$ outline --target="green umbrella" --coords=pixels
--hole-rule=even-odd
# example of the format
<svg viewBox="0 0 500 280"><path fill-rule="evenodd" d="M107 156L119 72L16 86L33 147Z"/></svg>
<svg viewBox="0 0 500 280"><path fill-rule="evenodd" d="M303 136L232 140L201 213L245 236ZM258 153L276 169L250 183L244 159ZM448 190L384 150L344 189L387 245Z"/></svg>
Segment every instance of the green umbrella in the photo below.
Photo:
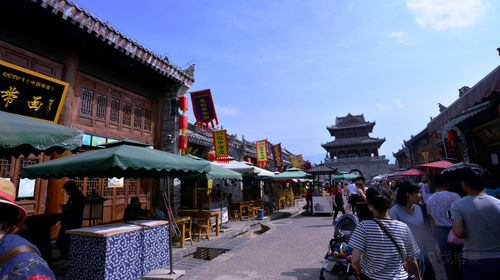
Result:
<svg viewBox="0 0 500 280"><path fill-rule="evenodd" d="M284 172L270 177L271 180L275 180L292 179L305 179L314 178L314 176L308 173L304 172L297 168L291 168Z"/></svg>
<svg viewBox="0 0 500 280"><path fill-rule="evenodd" d="M27 156L31 153L37 155L41 152L48 154L54 151L61 153L67 150L73 151L79 148L82 144L83 132L80 130L35 119L15 114L0 111L0 154L3 156L16 156L23 155Z"/></svg>
<svg viewBox="0 0 500 280"><path fill-rule="evenodd" d="M210 162L199 157L197 157L189 154L184 157L186 157L200 161L206 162L210 163L211 170L205 174L201 175L194 175L197 176L204 176L208 179L229 179L242 180L242 174L214 164Z"/></svg>
<svg viewBox="0 0 500 280"><path fill-rule="evenodd" d="M192 159L178 155L162 151L149 148L124 144L117 146L85 152L53 160L23 168L21 173L23 178L48 178L53 177L57 178L68 177L99 177L103 178L118 177L137 178L160 177L164 176L188 173L205 173L211 170L210 163Z"/></svg>

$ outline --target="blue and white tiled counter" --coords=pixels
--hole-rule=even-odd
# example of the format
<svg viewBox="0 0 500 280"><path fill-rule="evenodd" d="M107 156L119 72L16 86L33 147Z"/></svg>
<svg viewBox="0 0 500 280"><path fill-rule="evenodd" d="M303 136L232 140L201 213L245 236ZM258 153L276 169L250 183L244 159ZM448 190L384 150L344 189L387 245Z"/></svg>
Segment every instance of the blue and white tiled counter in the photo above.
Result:
<svg viewBox="0 0 500 280"><path fill-rule="evenodd" d="M135 221L131 223L117 223L84 228L67 231L71 236L71 243L66 280L99 280L118 279L122 280L131 279L137 279L155 269L167 266L169 262L168 247L168 221Z"/></svg>

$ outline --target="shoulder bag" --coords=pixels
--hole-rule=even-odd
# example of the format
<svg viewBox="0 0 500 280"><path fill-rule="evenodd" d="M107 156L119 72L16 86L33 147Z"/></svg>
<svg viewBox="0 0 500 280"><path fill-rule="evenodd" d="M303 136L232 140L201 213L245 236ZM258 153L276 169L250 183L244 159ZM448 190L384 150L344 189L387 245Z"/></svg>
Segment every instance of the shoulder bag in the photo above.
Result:
<svg viewBox="0 0 500 280"><path fill-rule="evenodd" d="M11 249L0 256L0 266L7 261L18 254L26 252L30 252L39 255L38 251L34 248L32 246L22 245Z"/></svg>
<svg viewBox="0 0 500 280"><path fill-rule="evenodd" d="M373 221L375 221L395 245L401 257L403 263L405 260L405 258L403 253L401 249L397 243L394 239L389 233L389 232L385 226L379 220L374 218Z"/></svg>
<svg viewBox="0 0 500 280"><path fill-rule="evenodd" d="M458 246L464 246L464 240L458 237L454 234L452 229L451 229L448 234L447 239L447 243L451 245ZM452 194L451 191L449 196L450 204L450 209L453 202L452 199Z"/></svg>

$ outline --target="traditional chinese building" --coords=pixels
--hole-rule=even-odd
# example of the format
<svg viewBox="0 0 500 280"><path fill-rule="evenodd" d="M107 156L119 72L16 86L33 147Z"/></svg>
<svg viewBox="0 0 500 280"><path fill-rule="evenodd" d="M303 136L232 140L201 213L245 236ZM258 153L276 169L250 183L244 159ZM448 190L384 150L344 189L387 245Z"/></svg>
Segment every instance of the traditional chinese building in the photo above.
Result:
<svg viewBox="0 0 500 280"><path fill-rule="evenodd" d="M194 66L183 70L169 62L168 58L156 54L114 28L109 24L65 0L18 0L0 2L0 60L31 71L69 84L65 99L59 113L58 123L83 130L85 134L82 151L94 149L97 144L127 138L152 144L155 148L177 153L178 124L176 125L179 115L178 100L194 82ZM103 223L121 219L130 197L137 196L145 207L149 207L153 190L158 190L159 182L152 179L127 179L123 188L109 188L106 178L85 178L75 180L85 195L95 193L105 198ZM17 196L17 202L27 209L30 215L61 211L59 205L66 201L62 185L64 180L44 180L36 179L32 196ZM20 181L19 175L21 167L63 156L58 154L13 158L0 157L0 176L10 178L17 187ZM25 110L48 110L49 100L43 100L34 95ZM1 98L1 102L10 102L7 106L14 106L16 98ZM47 85L39 84L40 92L47 90ZM7 87L0 91L9 91Z"/></svg>
<svg viewBox="0 0 500 280"><path fill-rule="evenodd" d="M351 115L350 113L344 117L337 117L334 125L326 127L335 140L321 145L327 152L327 157L324 162L330 167L335 168L340 172L359 173L369 180L376 175L383 174L388 172L388 160L383 156L379 156L378 150L385 141L385 139L375 138L368 136L372 132L376 122L367 122L363 115Z"/></svg>

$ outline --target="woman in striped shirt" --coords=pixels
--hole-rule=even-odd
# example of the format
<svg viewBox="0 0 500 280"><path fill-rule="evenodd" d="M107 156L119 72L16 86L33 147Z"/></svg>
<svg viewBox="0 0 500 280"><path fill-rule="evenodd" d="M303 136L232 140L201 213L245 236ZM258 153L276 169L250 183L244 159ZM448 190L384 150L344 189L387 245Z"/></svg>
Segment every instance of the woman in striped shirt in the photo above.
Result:
<svg viewBox="0 0 500 280"><path fill-rule="evenodd" d="M408 226L402 222L390 219L388 212L392 202L392 194L386 187L379 185L374 185L369 187L366 193L367 203L375 218L372 220L367 220L360 222L352 234L348 245L353 248L352 259L352 264L362 279L408 279L408 274L406 270L406 266L415 272L415 279L420 280L416 258L415 258L420 252L415 240Z"/></svg>

